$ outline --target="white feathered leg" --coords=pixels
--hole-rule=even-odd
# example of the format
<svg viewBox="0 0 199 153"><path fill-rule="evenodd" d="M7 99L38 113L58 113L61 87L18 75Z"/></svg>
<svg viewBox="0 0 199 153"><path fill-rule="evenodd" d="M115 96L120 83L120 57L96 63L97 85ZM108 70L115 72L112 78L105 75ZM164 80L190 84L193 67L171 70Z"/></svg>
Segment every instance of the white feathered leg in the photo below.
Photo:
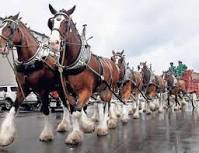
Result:
<svg viewBox="0 0 199 153"><path fill-rule="evenodd" d="M49 115L44 115L44 128L41 133L39 139L40 137L40 141L50 141L54 139L54 137L51 125L49 119Z"/></svg>
<svg viewBox="0 0 199 153"><path fill-rule="evenodd" d="M159 113L163 113L163 96L164 95L160 94L160 102L158 103L160 103L158 111Z"/></svg>
<svg viewBox="0 0 199 153"><path fill-rule="evenodd" d="M133 116L134 119L138 119L140 116L139 112L140 100L140 94L137 95L136 104L136 110Z"/></svg>
<svg viewBox="0 0 199 153"><path fill-rule="evenodd" d="M146 103L146 113L147 115L151 115L152 111L151 113L150 104L152 102L148 101L150 102Z"/></svg>
<svg viewBox="0 0 199 153"><path fill-rule="evenodd" d="M115 106L115 112L117 116L117 117L121 117L121 113L122 113L120 104L116 103Z"/></svg>
<svg viewBox="0 0 199 153"><path fill-rule="evenodd" d="M88 118L86 113L85 113L83 109L81 111L80 124L82 129L84 133L92 133L94 131L95 127L94 121L93 123L90 118Z"/></svg>
<svg viewBox="0 0 199 153"><path fill-rule="evenodd" d="M109 113L108 126L109 129L113 129L117 127L117 117L114 110L116 109L114 109L115 105L116 104L111 103L110 106Z"/></svg>
<svg viewBox="0 0 199 153"><path fill-rule="evenodd" d="M70 116L68 109L64 106L62 106L64 113L63 112L63 117L62 121L58 124L57 129L56 131L59 132L64 132L69 131L70 127L70 118L69 114Z"/></svg>
<svg viewBox="0 0 199 153"><path fill-rule="evenodd" d="M108 128L107 124L108 116L108 104L106 104L105 112L104 109L104 104L100 103L99 105L98 103L99 117L99 123L96 129L96 132L98 136L103 136L108 134Z"/></svg>
<svg viewBox="0 0 199 153"><path fill-rule="evenodd" d="M83 134L81 130L80 129L79 121L81 114L79 111L76 111L72 113L72 129L73 127L72 131L67 137L65 141L66 144L75 145L81 143L83 139Z"/></svg>
<svg viewBox="0 0 199 153"><path fill-rule="evenodd" d="M134 114L133 107L133 103L129 103L131 104L128 104L128 109L129 115L133 115Z"/></svg>
<svg viewBox="0 0 199 153"><path fill-rule="evenodd" d="M182 97L182 104L181 102L182 106L188 105L187 104L187 102L186 102L184 97Z"/></svg>
<svg viewBox="0 0 199 153"><path fill-rule="evenodd" d="M15 113L15 109L16 108L12 107L9 112L6 116L1 125L0 132L0 146L6 146L11 144L11 142L12 144L14 140L16 135L16 130L14 121L16 112Z"/></svg>
<svg viewBox="0 0 199 153"><path fill-rule="evenodd" d="M192 93L192 105L193 109L196 108L197 104L196 101L197 103L197 97L196 93Z"/></svg>
<svg viewBox="0 0 199 153"><path fill-rule="evenodd" d="M122 112L122 116L121 120L123 124L127 124L129 119L128 110L128 105L126 104L125 106L123 103Z"/></svg>
<svg viewBox="0 0 199 153"><path fill-rule="evenodd" d="M94 103L93 114L91 118L92 121L97 122L98 122L99 115L98 108L98 104L96 103Z"/></svg>

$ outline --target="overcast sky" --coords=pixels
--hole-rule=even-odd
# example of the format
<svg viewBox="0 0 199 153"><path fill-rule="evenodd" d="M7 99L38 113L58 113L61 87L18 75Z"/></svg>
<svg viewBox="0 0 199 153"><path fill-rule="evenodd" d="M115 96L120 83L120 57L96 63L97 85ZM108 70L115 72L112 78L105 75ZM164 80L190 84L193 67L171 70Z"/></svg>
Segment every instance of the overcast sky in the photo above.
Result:
<svg viewBox="0 0 199 153"><path fill-rule="evenodd" d="M75 5L77 6L75 11L72 16L74 23L75 21L80 32L82 28L82 24L88 23L88 29L87 37L94 35L93 39L89 41L92 47L92 51L98 55L110 57L113 49L118 50L124 49L128 60L132 66L137 67L137 64L141 61L147 61L152 64L153 69L156 73L160 73L164 70L168 68L170 60L177 64L177 60L182 60L188 67L199 72L199 0L5 0L1 1L0 10L0 16L4 17L9 15L13 15L20 11L20 17L23 17L23 21L28 23L31 28L42 33L49 35L49 30L47 26L47 19L52 16L48 8L48 4L50 3L58 10L63 8L68 9Z"/></svg>

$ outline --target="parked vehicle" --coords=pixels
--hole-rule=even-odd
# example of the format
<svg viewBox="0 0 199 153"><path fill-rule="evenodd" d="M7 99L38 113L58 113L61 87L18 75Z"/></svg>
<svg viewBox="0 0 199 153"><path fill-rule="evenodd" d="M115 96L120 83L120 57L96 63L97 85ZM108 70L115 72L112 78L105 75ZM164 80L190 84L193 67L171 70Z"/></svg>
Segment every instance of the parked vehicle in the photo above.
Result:
<svg viewBox="0 0 199 153"><path fill-rule="evenodd" d="M15 101L17 88L16 86L9 85L7 86L0 86L0 107L1 105L4 109L9 110L11 107L13 102ZM36 108L39 104L37 96L32 92L25 98L25 99L23 103L22 102L22 107L27 108L25 109L30 110Z"/></svg>
<svg viewBox="0 0 199 153"><path fill-rule="evenodd" d="M56 92L58 91L54 91L49 94L50 106L51 111L53 112L57 109L62 109L61 104L61 100L58 93Z"/></svg>

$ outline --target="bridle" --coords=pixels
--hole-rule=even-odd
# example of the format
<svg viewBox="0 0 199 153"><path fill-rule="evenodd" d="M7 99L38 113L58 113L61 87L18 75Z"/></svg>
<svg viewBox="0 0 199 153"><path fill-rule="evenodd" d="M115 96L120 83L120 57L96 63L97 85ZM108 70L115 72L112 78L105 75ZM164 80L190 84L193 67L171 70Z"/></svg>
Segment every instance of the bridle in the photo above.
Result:
<svg viewBox="0 0 199 153"><path fill-rule="evenodd" d="M15 21L11 19L5 19L4 21L3 19L3 24L9 23L8 24L10 23L10 26L11 34L7 37L3 35L0 35L0 37L4 39L6 42L6 44L4 49L5 51L5 48L8 48L8 50L14 47L15 47L14 42L13 44L12 38L15 34L18 29L19 31L19 24L18 20L16 21ZM4 28L4 25L3 26Z"/></svg>
<svg viewBox="0 0 199 153"><path fill-rule="evenodd" d="M5 51L7 47L8 52L4 53L1 53L7 55L8 55L10 50L12 51L12 56L14 64L17 65L23 64L27 65L32 62L32 61L36 59L36 57L41 49L42 46L40 44L38 45L39 47L38 49L32 57L31 57L26 61L21 61L15 60L14 55L14 47L26 48L29 47L37 47L34 45L22 45L14 44L13 40L12 40L14 35L15 35L17 31L20 31L21 37L21 43L23 42L24 38L25 37L23 32L19 27L19 19L16 20L16 21L12 19L6 19L2 22L4 23L8 22L6 23L10 24L11 28L10 26L11 34L8 36L0 35L0 37L4 39L6 42L6 44L4 48ZM4 24L2 28L7 27L5 26L9 26L9 25L5 25L4 27ZM35 38L34 38L37 43L39 43Z"/></svg>
<svg viewBox="0 0 199 153"><path fill-rule="evenodd" d="M125 65L124 59L124 55L122 55L119 53L115 53L112 58L113 59L114 57L114 60L116 56L120 58L119 60L122 60L121 63L117 62L119 63L115 63L119 68L120 66L121 65L118 65L124 63ZM115 62L116 62L116 61L115 60Z"/></svg>
<svg viewBox="0 0 199 153"><path fill-rule="evenodd" d="M60 12L57 13L53 16L55 17L50 18L48 22L48 25L51 24L50 26L53 26L51 28L49 27L51 29L51 33L52 31L56 31L60 34L61 40L61 42L64 42L66 37L66 35L67 37L71 27L71 20L72 20L70 16L65 13L60 11ZM63 34L61 33L59 28L55 28L54 25L54 19L58 16L64 16L65 19L63 20L68 21L67 27Z"/></svg>

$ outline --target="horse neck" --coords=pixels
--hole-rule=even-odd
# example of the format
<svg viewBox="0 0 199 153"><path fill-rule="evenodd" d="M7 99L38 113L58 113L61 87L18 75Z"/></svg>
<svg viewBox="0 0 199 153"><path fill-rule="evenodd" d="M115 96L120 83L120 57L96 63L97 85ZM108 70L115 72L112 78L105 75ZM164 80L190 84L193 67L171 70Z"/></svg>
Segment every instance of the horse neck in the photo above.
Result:
<svg viewBox="0 0 199 153"><path fill-rule="evenodd" d="M167 82L168 86L173 86L174 79L172 75L168 75L167 78Z"/></svg>
<svg viewBox="0 0 199 153"><path fill-rule="evenodd" d="M74 63L78 57L79 54L81 50L81 38L73 22L71 22L71 26L72 32L69 32L68 34L68 38L66 42L67 42L65 48L66 46L66 51L65 55L66 59L65 61L65 65L69 65Z"/></svg>
<svg viewBox="0 0 199 153"><path fill-rule="evenodd" d="M124 77L125 73L125 63L123 61L122 64L119 66L120 70L120 79L121 81Z"/></svg>
<svg viewBox="0 0 199 153"><path fill-rule="evenodd" d="M15 44L19 46L15 47L17 48L18 60L22 62L28 61L30 58L34 56L34 55L37 51L39 47L39 45L35 38L33 36L30 32L29 29L28 29L21 23L20 29L21 33L21 39L20 43Z"/></svg>
<svg viewBox="0 0 199 153"><path fill-rule="evenodd" d="M147 67L143 67L142 72L143 79L144 83L149 83L151 75L151 74Z"/></svg>

